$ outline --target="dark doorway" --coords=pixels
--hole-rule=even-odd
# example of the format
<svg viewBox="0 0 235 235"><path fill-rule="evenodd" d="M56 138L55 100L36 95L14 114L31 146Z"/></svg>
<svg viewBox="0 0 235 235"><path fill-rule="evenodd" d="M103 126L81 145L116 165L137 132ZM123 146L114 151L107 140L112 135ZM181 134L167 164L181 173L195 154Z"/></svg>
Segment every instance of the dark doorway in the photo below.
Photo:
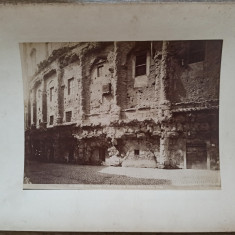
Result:
<svg viewBox="0 0 235 235"><path fill-rule="evenodd" d="M51 145L49 148L48 160L49 162L53 162L54 160L54 147Z"/></svg>
<svg viewBox="0 0 235 235"><path fill-rule="evenodd" d="M204 143L188 143L186 147L186 161L187 169L207 169L207 157L206 144Z"/></svg>
<svg viewBox="0 0 235 235"><path fill-rule="evenodd" d="M97 165L95 164L99 164L103 161L105 161L105 148L95 147L97 148L93 149L91 156L91 163Z"/></svg>
<svg viewBox="0 0 235 235"><path fill-rule="evenodd" d="M74 161L74 149L72 147L69 149L69 153L68 158L69 163L73 163Z"/></svg>
<svg viewBox="0 0 235 235"><path fill-rule="evenodd" d="M105 148L99 148L99 159L103 161L105 161Z"/></svg>

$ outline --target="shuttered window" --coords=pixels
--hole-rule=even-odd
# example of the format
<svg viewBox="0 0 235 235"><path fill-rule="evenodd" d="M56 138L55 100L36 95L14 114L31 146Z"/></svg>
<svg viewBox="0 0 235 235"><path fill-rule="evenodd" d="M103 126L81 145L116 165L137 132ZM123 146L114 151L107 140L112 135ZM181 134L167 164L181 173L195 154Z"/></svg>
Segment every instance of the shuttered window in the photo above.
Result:
<svg viewBox="0 0 235 235"><path fill-rule="evenodd" d="M74 78L70 78L69 80L68 78L68 95L73 94L74 86Z"/></svg>
<svg viewBox="0 0 235 235"><path fill-rule="evenodd" d="M67 113L66 111L66 122L71 122L72 116L72 111L68 111Z"/></svg>
<svg viewBox="0 0 235 235"><path fill-rule="evenodd" d="M146 61L147 57L145 52L144 54L137 55L136 57L135 72L135 76L141 76L146 74Z"/></svg>
<svg viewBox="0 0 235 235"><path fill-rule="evenodd" d="M54 116L52 116L54 115L50 116L50 123L48 124L53 125L54 121Z"/></svg>

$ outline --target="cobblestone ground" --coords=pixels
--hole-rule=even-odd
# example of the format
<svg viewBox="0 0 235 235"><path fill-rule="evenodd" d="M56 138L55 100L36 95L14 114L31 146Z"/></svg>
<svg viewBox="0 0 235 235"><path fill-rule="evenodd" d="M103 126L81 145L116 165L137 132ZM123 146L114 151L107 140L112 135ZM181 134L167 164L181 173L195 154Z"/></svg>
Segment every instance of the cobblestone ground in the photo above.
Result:
<svg viewBox="0 0 235 235"><path fill-rule="evenodd" d="M165 170L149 168L140 168L118 167L96 166L86 166L66 164L47 163L35 162L29 162L25 169L25 173L29 180L33 184L89 184L100 185L98 184L107 185L142 185L170 186L189 186L193 187L197 186L206 187L220 187L220 171L198 170Z"/></svg>

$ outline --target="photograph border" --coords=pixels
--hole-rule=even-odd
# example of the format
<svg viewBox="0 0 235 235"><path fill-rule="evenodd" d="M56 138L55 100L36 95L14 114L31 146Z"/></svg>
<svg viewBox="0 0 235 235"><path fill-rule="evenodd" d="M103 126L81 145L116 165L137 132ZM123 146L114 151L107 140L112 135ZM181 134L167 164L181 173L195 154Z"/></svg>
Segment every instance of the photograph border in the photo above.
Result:
<svg viewBox="0 0 235 235"><path fill-rule="evenodd" d="M37 6L21 5L0 5L1 20L0 25L0 48L2 52L0 56L1 72L1 112L2 118L1 149L1 173L4 180L0 184L2 207L0 213L0 229L4 230L33 231L78 231L153 232L229 232L235 230L235 212L234 207L235 187L231 179L235 178L234 167L235 161L232 156L235 150L233 141L235 137L233 132L235 113L233 108L234 67L231 61L235 61L234 33L232 29L235 18L235 7L234 3L216 4L190 4L176 3L155 5L133 6L125 6L126 10L123 10L121 20L124 24L115 25L115 30L110 34L112 38L125 35L125 39L138 37L142 40L147 39L143 32L150 31L148 37L153 40L157 31L162 28L158 35L161 40L177 34L174 39L188 39L196 35L205 39L215 38L224 40L224 47L222 55L220 111L220 133L221 179L222 189L213 191L203 190L196 191L166 190L135 190L131 191L119 190L96 190L94 194L91 190L22 190L24 143L22 78L18 43L29 41L55 41L56 37L61 41L68 41L66 35L70 35L71 41L75 41L74 31L81 28L80 40L101 40L104 35L98 31L94 37L88 30L104 27L102 33L109 31L114 18L118 20L116 5L115 9L103 11L102 4L96 9L89 6L90 17L86 16L86 9L75 11L76 6L62 8L57 5ZM80 21L81 17L87 18L86 27L86 37ZM139 11L143 12L143 8L150 13L138 18ZM157 24L152 33L153 26L144 28L149 22ZM105 18L109 17L110 21L105 25ZM138 25L142 25L142 31L138 30ZM69 22L71 27L64 28ZM100 20L93 24L95 18ZM131 28L128 32L127 22Z"/></svg>

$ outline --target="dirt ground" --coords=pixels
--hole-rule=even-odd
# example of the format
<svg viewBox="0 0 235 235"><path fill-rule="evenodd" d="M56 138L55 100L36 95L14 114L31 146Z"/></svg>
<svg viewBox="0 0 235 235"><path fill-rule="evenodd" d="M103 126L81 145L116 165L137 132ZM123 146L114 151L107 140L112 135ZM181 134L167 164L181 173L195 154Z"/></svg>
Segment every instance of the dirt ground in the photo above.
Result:
<svg viewBox="0 0 235 235"><path fill-rule="evenodd" d="M185 186L192 187L196 186L209 187L220 187L220 171L204 170L186 170L182 169L176 170L164 170L155 168L141 168L119 167L97 166L92 166L88 165L84 166L80 165L51 163L34 162L29 162L25 168L25 175L32 184L65 184L110 185L134 185L171 186Z"/></svg>

